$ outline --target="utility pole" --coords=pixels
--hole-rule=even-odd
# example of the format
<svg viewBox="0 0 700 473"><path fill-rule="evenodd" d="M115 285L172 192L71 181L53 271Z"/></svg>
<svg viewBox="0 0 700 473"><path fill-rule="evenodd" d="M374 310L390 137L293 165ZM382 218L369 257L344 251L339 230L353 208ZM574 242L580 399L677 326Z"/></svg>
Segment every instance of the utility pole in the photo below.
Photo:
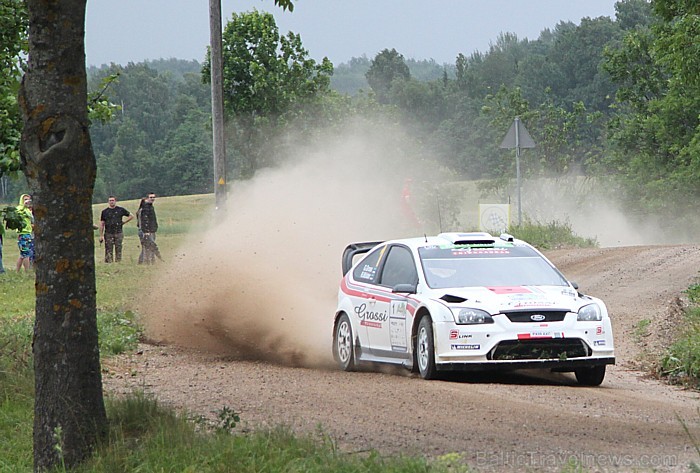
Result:
<svg viewBox="0 0 700 473"><path fill-rule="evenodd" d="M520 132L519 127L520 119L516 115L514 124L515 128L515 138L516 160L516 176L517 188L518 210L518 225L522 225L522 217L521 194L521 181L520 158Z"/></svg>
<svg viewBox="0 0 700 473"><path fill-rule="evenodd" d="M213 158L215 193L215 207L217 211L225 210L227 197L226 174L226 158L224 132L223 94L222 51L222 29L221 6L220 0L209 0L210 20L210 63L211 85L212 121L213 143Z"/></svg>

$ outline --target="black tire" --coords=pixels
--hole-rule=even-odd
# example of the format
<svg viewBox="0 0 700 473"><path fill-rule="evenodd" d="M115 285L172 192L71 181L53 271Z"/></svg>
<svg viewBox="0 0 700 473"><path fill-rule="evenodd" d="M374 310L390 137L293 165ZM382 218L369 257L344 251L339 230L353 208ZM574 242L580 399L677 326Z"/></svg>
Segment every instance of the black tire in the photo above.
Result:
<svg viewBox="0 0 700 473"><path fill-rule="evenodd" d="M432 321L427 315L420 320L416 336L414 351L419 374L425 380L437 379L438 375L435 363L435 354Z"/></svg>
<svg viewBox="0 0 700 473"><path fill-rule="evenodd" d="M603 381L605 376L606 370L606 365L600 365L596 366L587 368L580 368L575 370L575 375L577 380L579 384L586 386L599 386Z"/></svg>
<svg viewBox="0 0 700 473"><path fill-rule="evenodd" d="M342 314L337 323L334 334L333 347L333 351L334 357L341 369L345 371L354 371L356 365L354 357L354 343L351 322L346 314Z"/></svg>

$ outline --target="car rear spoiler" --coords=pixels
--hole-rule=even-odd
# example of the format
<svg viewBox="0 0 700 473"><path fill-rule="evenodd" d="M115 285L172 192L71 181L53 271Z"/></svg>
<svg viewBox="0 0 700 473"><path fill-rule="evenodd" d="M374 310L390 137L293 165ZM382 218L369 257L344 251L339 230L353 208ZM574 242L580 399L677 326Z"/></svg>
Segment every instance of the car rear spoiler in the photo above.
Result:
<svg viewBox="0 0 700 473"><path fill-rule="evenodd" d="M343 276L349 271L352 266L354 257L360 254L366 253L373 248L378 245L384 242L380 241L376 241L374 242L365 242L353 243L347 246L343 252L342 261L342 272Z"/></svg>

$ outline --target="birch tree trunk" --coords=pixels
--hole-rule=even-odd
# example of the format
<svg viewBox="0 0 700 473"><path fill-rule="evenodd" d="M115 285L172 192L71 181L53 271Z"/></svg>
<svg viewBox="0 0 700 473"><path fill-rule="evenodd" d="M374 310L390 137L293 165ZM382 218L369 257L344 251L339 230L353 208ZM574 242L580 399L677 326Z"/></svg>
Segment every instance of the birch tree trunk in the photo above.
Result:
<svg viewBox="0 0 700 473"><path fill-rule="evenodd" d="M29 40L28 69L21 86L20 101L24 123L21 145L22 167L33 196L35 223L36 314L33 345L35 378L34 470L42 471L57 465L74 466L90 455L97 441L105 433L107 424L103 398L96 320L96 302L94 236L91 205L96 167L88 129L84 34L86 0L26 0L29 16Z"/></svg>

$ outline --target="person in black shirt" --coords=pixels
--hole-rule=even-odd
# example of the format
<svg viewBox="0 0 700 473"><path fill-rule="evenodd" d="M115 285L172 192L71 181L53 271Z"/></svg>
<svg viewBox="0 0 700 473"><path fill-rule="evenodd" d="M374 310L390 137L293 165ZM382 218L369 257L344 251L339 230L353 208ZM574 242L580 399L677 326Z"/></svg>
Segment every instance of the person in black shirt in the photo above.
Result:
<svg viewBox="0 0 700 473"><path fill-rule="evenodd" d="M108 207L102 211L100 221L100 243L105 242L105 262L110 263L113 261L120 262L122 257L122 253L123 233L122 229L123 225L133 219L133 215L127 210L122 207L116 205L116 198L113 196L109 196L108 203ZM126 216L126 220L122 219Z"/></svg>
<svg viewBox="0 0 700 473"><path fill-rule="evenodd" d="M156 233L158 229L158 224L155 209L153 205L156 198L155 193L148 193L147 198L141 200L141 204L137 213L139 227L142 246L142 251L138 263L141 264L153 264L156 257L163 261L156 243Z"/></svg>

